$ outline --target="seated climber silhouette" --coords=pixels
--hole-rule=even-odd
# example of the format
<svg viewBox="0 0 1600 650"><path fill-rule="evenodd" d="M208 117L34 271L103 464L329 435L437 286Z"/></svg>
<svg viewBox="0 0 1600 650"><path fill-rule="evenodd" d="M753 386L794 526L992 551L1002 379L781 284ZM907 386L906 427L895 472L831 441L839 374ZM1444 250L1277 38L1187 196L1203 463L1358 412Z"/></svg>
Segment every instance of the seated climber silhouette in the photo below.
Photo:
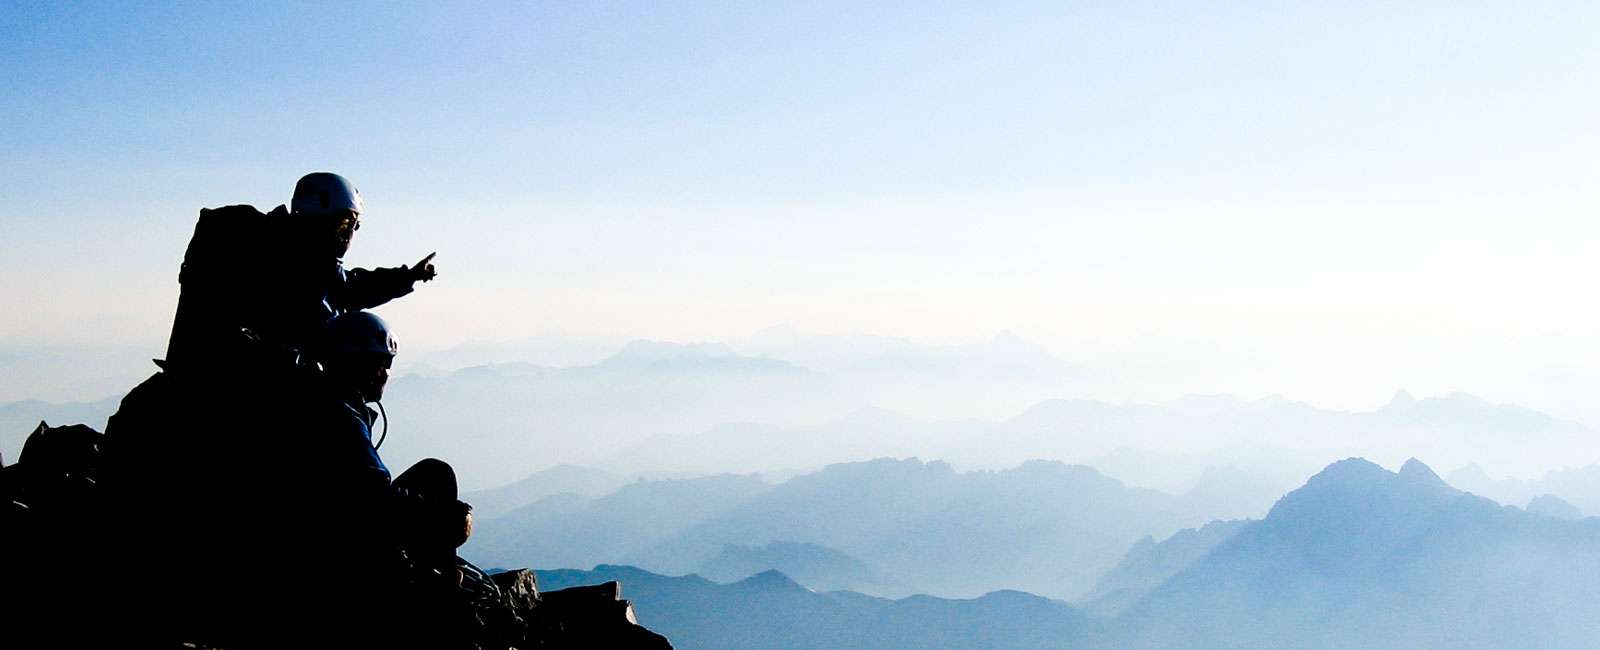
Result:
<svg viewBox="0 0 1600 650"><path fill-rule="evenodd" d="M146 608L128 619L138 637L176 641L201 641L229 647L267 647L331 643L355 647L431 645L458 638L462 577L455 551L471 533L471 507L457 499L455 474L447 463L424 459L393 480L377 451L372 431L377 415L367 405L381 399L398 346L385 321L365 311L336 316L304 353L315 365L289 365L215 384L173 384L180 380L160 373L131 392L107 426L106 481L119 522L125 567L148 586ZM246 566L250 584L228 600L212 598L217 572Z"/></svg>
<svg viewBox="0 0 1600 650"><path fill-rule="evenodd" d="M330 321L314 354L322 368L320 395L310 398L328 411L318 416L318 422L306 428L306 443L313 452L304 455L307 468L316 470L328 483L316 489L322 496L339 495L352 500L351 507L363 507L363 516L381 518L367 526L346 524L344 528L358 535L387 530L394 532L387 540L360 540L361 547L386 541L396 546L412 564L420 564L447 576L452 586L461 582L455 567L454 552L471 534L471 507L457 499L456 475L446 462L431 458L420 461L393 480L376 450L383 440L374 441L372 430L378 416L367 404L381 402L398 345L387 323L369 312L349 312Z"/></svg>
<svg viewBox="0 0 1600 650"><path fill-rule="evenodd" d="M436 275L432 252L411 268L344 269L342 261L360 227L363 199L349 180L329 172L315 172L299 179L288 209L281 205L266 214L247 204L203 210L187 248L179 277L181 292L163 368L205 367L243 345L259 342L296 351L311 343L326 321L343 312L372 308L412 292L415 282L432 280Z"/></svg>
<svg viewBox="0 0 1600 650"><path fill-rule="evenodd" d="M317 545L318 558L338 558L369 571L374 584L385 584L376 616L401 617L408 638L459 638L460 622L450 618L457 613L463 577L455 551L472 533L471 507L458 499L455 473L447 463L433 458L420 461L392 480L377 450L383 439L373 440L373 428L379 415L367 405L381 401L398 346L387 322L367 312L349 312L332 319L311 351L322 370L305 401L314 406L309 423L297 435L300 451L292 461L300 499L317 509L311 520L288 520L318 526L323 533ZM334 593L339 611L350 611L344 595ZM301 512L284 512L288 517L305 517Z"/></svg>

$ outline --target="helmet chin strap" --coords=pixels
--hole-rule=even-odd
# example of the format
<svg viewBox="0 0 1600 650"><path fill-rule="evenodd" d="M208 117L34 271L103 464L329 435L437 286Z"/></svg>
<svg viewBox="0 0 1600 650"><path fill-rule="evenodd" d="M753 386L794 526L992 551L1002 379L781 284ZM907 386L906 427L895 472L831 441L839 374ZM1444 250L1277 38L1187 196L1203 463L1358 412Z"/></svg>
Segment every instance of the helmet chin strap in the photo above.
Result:
<svg viewBox="0 0 1600 650"><path fill-rule="evenodd" d="M382 444L386 438L387 432L387 418L386 413L380 401L375 401L374 403L377 407L383 422L382 432L378 440L373 446L375 452Z"/></svg>

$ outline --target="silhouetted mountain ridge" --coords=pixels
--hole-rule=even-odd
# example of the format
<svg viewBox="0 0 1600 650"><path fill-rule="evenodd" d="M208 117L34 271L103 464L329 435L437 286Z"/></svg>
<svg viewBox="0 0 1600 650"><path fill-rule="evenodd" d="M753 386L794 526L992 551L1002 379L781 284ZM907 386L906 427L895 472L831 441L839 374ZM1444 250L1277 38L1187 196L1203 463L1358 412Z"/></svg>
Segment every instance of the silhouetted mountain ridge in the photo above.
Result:
<svg viewBox="0 0 1600 650"><path fill-rule="evenodd" d="M720 582L732 582L769 570L777 570L814 590L824 591L865 591L873 593L883 593L903 590L904 586L895 584L874 568L849 555L815 544L787 542L773 542L759 547L726 544L722 551L702 565L695 573Z"/></svg>
<svg viewBox="0 0 1600 650"><path fill-rule="evenodd" d="M1133 647L1244 648L1587 647L1599 630L1595 597L1600 579L1600 519L1569 522L1537 516L1450 488L1422 463L1413 460L1395 474L1362 459L1337 462L1279 501L1263 521L1252 523L1136 603L1121 621Z"/></svg>
<svg viewBox="0 0 1600 650"><path fill-rule="evenodd" d="M972 600L947 600L920 595L893 601L849 592L820 593L805 589L779 572L769 571L732 584L716 584L698 576L668 577L625 566L601 565L590 571L538 571L540 587L554 589L616 580L625 586L625 596L634 602L639 623L672 639L678 647L702 650L804 650L819 649L887 650L895 647L933 650L984 647L1024 650L1074 647L1089 627L1084 617L1065 604L1014 591L995 592Z"/></svg>
<svg viewBox="0 0 1600 650"><path fill-rule="evenodd" d="M1567 650L1592 647L1600 621L1600 519L1573 521L1534 515L1450 488L1425 464L1412 459L1394 473L1361 458L1335 462L1279 501L1263 520L1216 523L1157 542L1147 537L1138 542L1103 584L1098 610L1114 619L1091 619L1064 604L1013 591L997 591L969 601L917 596L891 601L849 592L815 593L772 571L724 586L695 577L665 578L627 574L632 581L660 590L638 600L661 606L661 610L640 613L640 620L688 646L719 648L921 648L978 647L1102 649L1187 648L1211 649L1460 648L1533 648ZM907 478L953 476L940 466L899 461L882 466ZM1040 463L1017 475L1041 472L1059 476L1059 469ZM621 569L599 566L596 579L607 579ZM1129 595L1135 595L1131 607L1106 602ZM838 468L844 474L868 471L870 466ZM566 578L583 579L585 572L566 572Z"/></svg>

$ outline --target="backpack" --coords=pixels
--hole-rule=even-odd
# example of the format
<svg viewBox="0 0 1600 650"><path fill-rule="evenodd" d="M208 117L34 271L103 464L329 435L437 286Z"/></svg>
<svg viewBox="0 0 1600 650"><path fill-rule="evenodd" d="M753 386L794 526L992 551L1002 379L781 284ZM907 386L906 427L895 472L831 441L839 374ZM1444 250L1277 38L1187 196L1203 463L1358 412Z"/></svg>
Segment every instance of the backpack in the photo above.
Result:
<svg viewBox="0 0 1600 650"><path fill-rule="evenodd" d="M247 204L211 209L203 209L187 248L179 276L180 295L163 367L180 367L202 364L215 359L218 351L236 347L252 338L247 331L252 324L254 306L269 289L270 266L266 258L276 237L267 215Z"/></svg>

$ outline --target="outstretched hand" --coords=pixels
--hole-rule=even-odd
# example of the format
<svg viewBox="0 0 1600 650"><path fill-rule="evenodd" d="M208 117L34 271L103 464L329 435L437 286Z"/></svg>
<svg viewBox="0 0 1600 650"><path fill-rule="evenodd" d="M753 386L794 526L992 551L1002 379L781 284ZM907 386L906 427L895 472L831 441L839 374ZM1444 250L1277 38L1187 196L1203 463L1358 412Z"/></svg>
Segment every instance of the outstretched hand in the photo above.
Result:
<svg viewBox="0 0 1600 650"><path fill-rule="evenodd" d="M432 252L416 264L413 268L416 279L425 282L432 280L437 274L436 270L431 261L437 253Z"/></svg>

